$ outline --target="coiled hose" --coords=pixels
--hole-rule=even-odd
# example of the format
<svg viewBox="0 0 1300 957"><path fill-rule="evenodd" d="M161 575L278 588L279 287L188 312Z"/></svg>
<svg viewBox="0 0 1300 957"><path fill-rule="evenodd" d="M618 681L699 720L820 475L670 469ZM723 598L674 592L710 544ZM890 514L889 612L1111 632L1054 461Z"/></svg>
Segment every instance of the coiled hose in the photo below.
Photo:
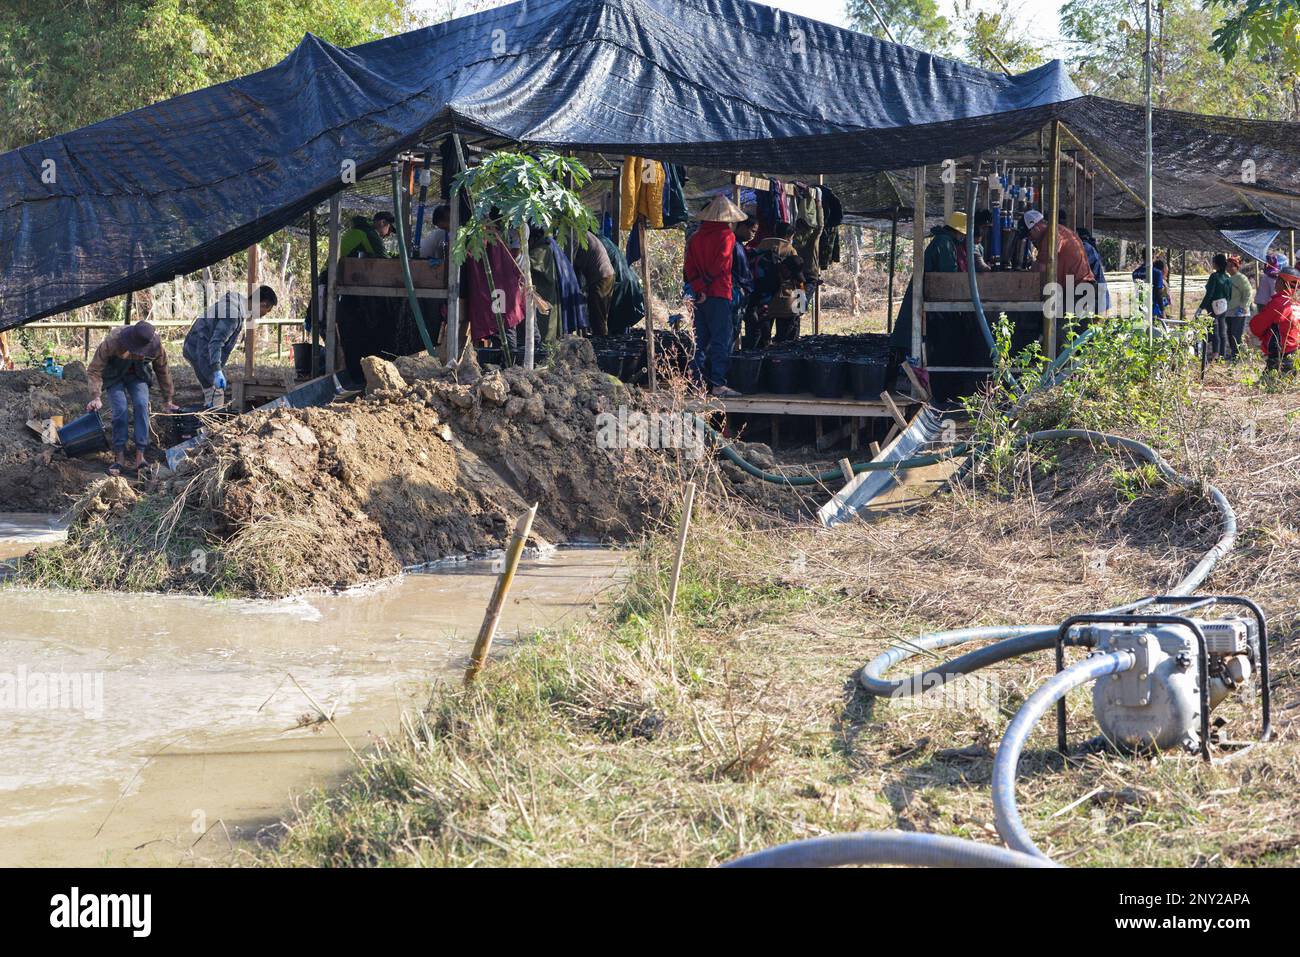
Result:
<svg viewBox="0 0 1300 957"><path fill-rule="evenodd" d="M1024 826L1016 804L1015 786L1018 763L1029 735L1040 718L1072 690L1097 679L1131 669L1137 660L1130 650L1092 656L1061 671L1034 692L1017 713L1004 735L995 758L992 787L995 822L999 834L1013 850L1049 861L1047 857L1033 842Z"/></svg>
<svg viewBox="0 0 1300 957"><path fill-rule="evenodd" d="M910 832L883 831L827 836L793 842L755 853L728 863L726 867L775 867L786 868L831 867L852 864L905 864L917 866L1007 867L1050 867L1054 865L1040 855L1034 856L1003 848L941 835Z"/></svg>
<svg viewBox="0 0 1300 957"><path fill-rule="evenodd" d="M1053 647L1058 626L1042 624L976 627L933 633L911 640L872 659L860 671L859 682L867 693L878 697L911 696L997 662ZM1015 778L1021 752L1032 728L1054 703L1075 687L1133 666L1129 653L1093 656L1060 672L1034 693L1017 714L1003 738L995 762L993 782L995 821L1000 837L1022 856L1004 859L1009 866L1027 866L1024 857L1036 859L1038 866L1051 863L1032 841L1024 827L1015 800ZM794 842L744 857L733 863L745 866L830 866L839 864L920 863L942 866L968 866L978 850L988 846L951 837L938 844L929 835L894 831L816 839L828 843L803 851L810 842ZM1088 430L1048 430L1029 434L1019 443L1083 439L1130 451L1152 464L1163 478L1180 487L1199 489L1197 482L1173 469L1154 448L1135 440ZM1211 484L1207 490L1223 521L1219 539L1169 592L1174 595L1189 595L1204 582L1219 560L1232 549L1237 533L1236 515L1223 493ZM886 679L885 671L921 653L992 638L996 642L901 680Z"/></svg>

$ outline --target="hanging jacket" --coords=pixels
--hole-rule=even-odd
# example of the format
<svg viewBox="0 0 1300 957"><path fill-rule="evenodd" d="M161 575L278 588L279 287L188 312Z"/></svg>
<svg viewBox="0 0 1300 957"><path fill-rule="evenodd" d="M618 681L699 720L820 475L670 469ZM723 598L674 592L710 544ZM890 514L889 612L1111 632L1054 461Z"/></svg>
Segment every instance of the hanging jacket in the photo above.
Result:
<svg viewBox="0 0 1300 957"><path fill-rule="evenodd" d="M665 164L666 176L666 184L663 195L663 226L667 227L687 222L691 216L686 201L684 186L688 178L685 166L674 164Z"/></svg>
<svg viewBox="0 0 1300 957"><path fill-rule="evenodd" d="M1300 315L1297 315L1297 303L1287 292L1276 292L1268 304L1262 307L1249 323L1250 330L1261 342L1262 351L1265 355L1269 355L1269 340L1275 333L1281 346L1281 354L1285 355L1293 352L1300 348Z"/></svg>
<svg viewBox="0 0 1300 957"><path fill-rule="evenodd" d="M732 296L732 271L735 236L730 224L721 222L704 222L687 243L684 268L685 280L695 294L730 301Z"/></svg>
<svg viewBox="0 0 1300 957"><path fill-rule="evenodd" d="M609 335L618 336L645 317L645 300L640 281L615 243L609 237L601 237L601 241L609 257L615 273L615 284L609 310Z"/></svg>
<svg viewBox="0 0 1300 957"><path fill-rule="evenodd" d="M500 317L507 329L512 329L524 320L524 299L521 273L509 249L498 242L491 242L487 247L485 255L486 264L472 258L466 261L468 283L467 310L471 333L475 340L491 338L499 335L498 317L493 309L495 289L503 293L503 313ZM488 266L491 272L491 281L488 277Z"/></svg>
<svg viewBox="0 0 1300 957"><path fill-rule="evenodd" d="M635 224L638 214L644 217L648 228L664 228L664 192L668 178L663 165L657 161L628 155L624 162L621 179L620 229L630 231Z"/></svg>
<svg viewBox="0 0 1300 957"><path fill-rule="evenodd" d="M549 244L556 268L558 283L558 303L562 320L560 327L563 334L569 334L589 328L586 297L582 290L577 274L570 260L555 240L551 237Z"/></svg>

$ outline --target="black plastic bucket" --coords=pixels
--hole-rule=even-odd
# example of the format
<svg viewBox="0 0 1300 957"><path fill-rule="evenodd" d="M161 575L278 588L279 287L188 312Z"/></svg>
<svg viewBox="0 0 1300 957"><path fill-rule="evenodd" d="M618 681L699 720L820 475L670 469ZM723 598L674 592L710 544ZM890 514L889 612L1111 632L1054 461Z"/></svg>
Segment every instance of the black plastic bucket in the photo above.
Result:
<svg viewBox="0 0 1300 957"><path fill-rule="evenodd" d="M623 355L617 352L609 351L601 351L596 354L597 364L601 371L613 376L619 377L623 371L624 359Z"/></svg>
<svg viewBox="0 0 1300 957"><path fill-rule="evenodd" d="M301 379L310 377L312 370L312 343L308 342L293 343L293 358L296 378ZM318 374L323 374L325 370L325 350L323 346L316 346L317 363L316 367Z"/></svg>
<svg viewBox="0 0 1300 957"><path fill-rule="evenodd" d="M798 393L804 391L806 378L803 358L795 355L767 353L763 366L769 390L775 393L785 395Z"/></svg>
<svg viewBox="0 0 1300 957"><path fill-rule="evenodd" d="M761 387L764 356L761 352L757 353L738 352L732 356L728 372L727 385L743 394L752 394L760 391Z"/></svg>
<svg viewBox="0 0 1300 957"><path fill-rule="evenodd" d="M622 360L619 378L625 383L635 383L640 377L644 365L645 353L638 351L622 353Z"/></svg>
<svg viewBox="0 0 1300 957"><path fill-rule="evenodd" d="M876 401L885 390L887 363L861 359L852 359L848 361L849 379L849 387L854 399L862 401Z"/></svg>
<svg viewBox="0 0 1300 957"><path fill-rule="evenodd" d="M98 412L87 412L58 429L58 438L63 451L70 457L78 457L108 450L111 444L105 432Z"/></svg>
<svg viewBox="0 0 1300 957"><path fill-rule="evenodd" d="M502 349L494 347L480 347L476 349L478 363L480 368L484 368L488 365L503 366L504 362L504 353Z"/></svg>
<svg viewBox="0 0 1300 957"><path fill-rule="evenodd" d="M809 388L816 397L826 399L840 398L847 389L847 364L841 356L831 355L815 355L805 358L806 375Z"/></svg>

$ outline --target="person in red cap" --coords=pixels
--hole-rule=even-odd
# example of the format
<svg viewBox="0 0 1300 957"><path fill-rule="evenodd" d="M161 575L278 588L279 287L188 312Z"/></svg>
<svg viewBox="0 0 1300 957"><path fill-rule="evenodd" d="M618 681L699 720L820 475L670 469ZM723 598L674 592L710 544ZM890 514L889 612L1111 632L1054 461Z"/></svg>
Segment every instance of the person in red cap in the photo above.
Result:
<svg viewBox="0 0 1300 957"><path fill-rule="evenodd" d="M1262 349L1267 358L1267 368L1272 371L1294 373L1294 353L1300 346L1300 308L1296 305L1300 297L1300 272L1293 268L1280 269L1276 279L1274 295L1250 321L1250 329L1253 335L1260 340Z"/></svg>
<svg viewBox="0 0 1300 957"><path fill-rule="evenodd" d="M87 369L87 380L93 397L86 407L88 411L97 412L102 406L102 393L107 393L111 409L114 463L109 470L109 475L120 475L125 467L125 450L128 438L128 399L134 413L135 470L145 465L145 451L150 444L149 391L155 375L168 412L180 411L173 401L174 387L168 366L166 353L153 326L147 320L113 330L99 345Z"/></svg>

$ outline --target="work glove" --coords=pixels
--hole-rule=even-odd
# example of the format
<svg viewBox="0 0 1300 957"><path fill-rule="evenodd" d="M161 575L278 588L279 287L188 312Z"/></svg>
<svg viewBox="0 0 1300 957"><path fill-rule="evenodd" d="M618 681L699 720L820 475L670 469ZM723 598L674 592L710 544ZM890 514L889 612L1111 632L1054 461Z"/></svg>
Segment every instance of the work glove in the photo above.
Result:
<svg viewBox="0 0 1300 957"><path fill-rule="evenodd" d="M224 391L227 387L227 381L223 371L219 370L215 373L213 381L214 387Z"/></svg>

